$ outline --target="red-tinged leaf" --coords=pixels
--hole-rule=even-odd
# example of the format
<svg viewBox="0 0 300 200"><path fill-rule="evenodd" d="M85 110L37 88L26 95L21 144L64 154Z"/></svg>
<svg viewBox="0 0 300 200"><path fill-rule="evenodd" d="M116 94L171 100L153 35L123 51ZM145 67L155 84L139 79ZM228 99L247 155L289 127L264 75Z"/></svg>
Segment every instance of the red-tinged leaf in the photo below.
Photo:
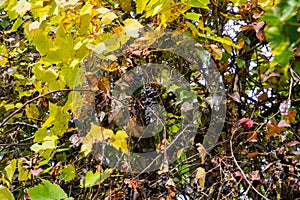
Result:
<svg viewBox="0 0 300 200"><path fill-rule="evenodd" d="M266 80L270 77L269 76L262 74L261 75L261 81L263 82L268 81Z"/></svg>
<svg viewBox="0 0 300 200"><path fill-rule="evenodd" d="M251 153L248 154L248 158L252 158L257 156L259 154L256 150L255 152Z"/></svg>
<svg viewBox="0 0 300 200"><path fill-rule="evenodd" d="M30 170L33 176L37 176L44 170L41 168L37 168L39 169L32 169Z"/></svg>
<svg viewBox="0 0 300 200"><path fill-rule="evenodd" d="M266 137L267 141L268 139L276 134L277 134L287 129L284 127L279 127L268 123L267 125L269 128L269 130L267 134L266 133Z"/></svg>
<svg viewBox="0 0 300 200"><path fill-rule="evenodd" d="M290 127L290 124L287 124L285 120L281 120L278 124L278 127Z"/></svg>
<svg viewBox="0 0 300 200"><path fill-rule="evenodd" d="M260 177L259 170L255 170L257 171L252 171L251 174L251 180L253 181L257 180L260 181Z"/></svg>
<svg viewBox="0 0 300 200"><path fill-rule="evenodd" d="M253 29L258 33L263 26L264 26L265 22L260 22L256 23L258 22L253 22L252 25Z"/></svg>
<svg viewBox="0 0 300 200"><path fill-rule="evenodd" d="M256 36L260 41L261 42L265 40L265 32L261 31L260 31L256 33Z"/></svg>
<svg viewBox="0 0 300 200"><path fill-rule="evenodd" d="M261 74L261 78L262 82L264 82L268 80L269 78L278 76L280 75L272 71L271 72L270 70L269 75Z"/></svg>
<svg viewBox="0 0 300 200"><path fill-rule="evenodd" d="M295 116L297 112L295 111L297 110L291 110L291 112L290 110L286 116L285 115L286 120L287 120L291 123L295 123Z"/></svg>
<svg viewBox="0 0 300 200"><path fill-rule="evenodd" d="M294 146L298 144L300 144L300 142L296 141L292 141L288 143L288 146Z"/></svg>
<svg viewBox="0 0 300 200"><path fill-rule="evenodd" d="M257 132L249 132L248 135L248 141L251 142L257 142Z"/></svg>
<svg viewBox="0 0 300 200"><path fill-rule="evenodd" d="M300 151L291 150L290 153L297 156L300 156Z"/></svg>
<svg viewBox="0 0 300 200"><path fill-rule="evenodd" d="M235 173L234 171L234 176L237 177L243 178L243 176L241 172L240 171L236 171Z"/></svg>
<svg viewBox="0 0 300 200"><path fill-rule="evenodd" d="M259 96L258 99L259 102L264 101L268 99L267 93L265 92Z"/></svg>
<svg viewBox="0 0 300 200"><path fill-rule="evenodd" d="M237 124L239 127L241 124L242 127L248 130L253 126L253 121L248 118L243 118L239 120Z"/></svg>

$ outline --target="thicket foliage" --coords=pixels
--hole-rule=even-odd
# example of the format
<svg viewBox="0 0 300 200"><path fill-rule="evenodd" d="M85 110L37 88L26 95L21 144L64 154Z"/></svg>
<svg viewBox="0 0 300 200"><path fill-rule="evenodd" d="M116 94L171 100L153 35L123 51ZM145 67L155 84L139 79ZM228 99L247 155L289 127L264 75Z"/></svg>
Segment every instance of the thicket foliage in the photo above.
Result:
<svg viewBox="0 0 300 200"><path fill-rule="evenodd" d="M300 196L300 135L299 121L300 87L300 4L299 0L152 0L72 0L68 1L60 0L0 0L0 72L0 168L1 172L0 199L213 199L295 199ZM201 144L209 126L213 99L209 98L209 88L201 78L201 73L182 57L173 53L146 47L157 41L164 42L162 31L167 28L199 42L197 48L203 48L211 54L223 81L226 94L226 116L224 126L217 144L207 152ZM167 163L168 158L163 158L168 165L152 172L133 172L128 161L132 152L164 151L167 145L173 143L183 117L180 107L186 101L195 99L199 102L200 124L192 145L175 152L177 159L174 163ZM166 64L179 72L190 83L191 89L169 85L165 87L158 81L146 83L131 94L129 105L128 123L120 128L117 122L124 119L117 115L112 105L114 101L112 97L116 82L122 78L130 82L139 81L142 75L150 75L149 71L138 71L138 66L150 63ZM165 123L150 127L159 134L149 138L140 138L140 126L148 126L155 116L151 111L161 104L165 109ZM122 75L133 69L137 69L136 76L132 79ZM105 151L95 149L98 144L105 145ZM105 164L107 157L114 166ZM123 157L114 156L115 150Z"/></svg>

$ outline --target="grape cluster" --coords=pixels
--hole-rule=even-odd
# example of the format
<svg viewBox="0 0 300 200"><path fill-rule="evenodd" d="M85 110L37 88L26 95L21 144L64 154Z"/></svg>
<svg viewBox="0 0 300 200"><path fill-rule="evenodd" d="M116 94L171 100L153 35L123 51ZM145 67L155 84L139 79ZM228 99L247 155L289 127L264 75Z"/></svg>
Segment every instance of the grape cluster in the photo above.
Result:
<svg viewBox="0 0 300 200"><path fill-rule="evenodd" d="M145 111L145 125L147 125L151 123L153 118L153 110L155 109L154 106L155 105L157 101L156 100L158 93L158 92L157 88L150 86L145 86L142 90L141 95L141 99L142 99L144 103L143 104Z"/></svg>
<svg viewBox="0 0 300 200"><path fill-rule="evenodd" d="M138 95L137 101L134 102L133 107L136 112L135 111L136 120L137 118L137 123L142 126L147 125L149 125L153 120L153 113L155 109L155 106L153 105L157 104L158 100L159 92L159 88L155 86L149 85L145 86L143 86L142 90L141 88L140 96Z"/></svg>

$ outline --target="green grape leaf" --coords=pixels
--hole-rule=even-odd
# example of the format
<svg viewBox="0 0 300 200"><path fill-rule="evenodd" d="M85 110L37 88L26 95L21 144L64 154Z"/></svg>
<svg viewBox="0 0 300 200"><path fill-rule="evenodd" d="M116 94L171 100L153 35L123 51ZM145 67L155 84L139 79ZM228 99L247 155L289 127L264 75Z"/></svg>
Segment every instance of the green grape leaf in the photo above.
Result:
<svg viewBox="0 0 300 200"><path fill-rule="evenodd" d="M57 200L66 199L67 197L67 195L60 186L56 184L52 184L50 181L42 179L42 181L43 185L40 184L40 185L28 189L28 193L31 200Z"/></svg>
<svg viewBox="0 0 300 200"><path fill-rule="evenodd" d="M26 115L29 120L40 118L39 117L40 114L38 109L35 104L31 103L31 104L26 105L25 110Z"/></svg>
<svg viewBox="0 0 300 200"><path fill-rule="evenodd" d="M75 178L75 167L74 169L73 165L69 164L66 166L61 170L60 171L60 178L65 181L68 182L69 182Z"/></svg>
<svg viewBox="0 0 300 200"><path fill-rule="evenodd" d="M91 187L97 185L107 179L110 174L111 174L113 170L111 169L106 169L103 173L97 172L93 173L92 171L88 171L85 177L80 183L80 187Z"/></svg>
<svg viewBox="0 0 300 200"><path fill-rule="evenodd" d="M206 5L210 4L210 1L208 0L189 0L187 4L192 7L207 9L208 9L210 8Z"/></svg>
<svg viewBox="0 0 300 200"><path fill-rule="evenodd" d="M30 177L30 171L25 168L22 164L22 159L19 159L18 162L18 173L19 171L18 176L18 180L21 181L25 181L29 179Z"/></svg>
<svg viewBox="0 0 300 200"><path fill-rule="evenodd" d="M16 169L17 160L15 159L14 159L10 161L9 165L8 165L4 168L5 174L2 178L3 183L4 183L8 186L10 186Z"/></svg>

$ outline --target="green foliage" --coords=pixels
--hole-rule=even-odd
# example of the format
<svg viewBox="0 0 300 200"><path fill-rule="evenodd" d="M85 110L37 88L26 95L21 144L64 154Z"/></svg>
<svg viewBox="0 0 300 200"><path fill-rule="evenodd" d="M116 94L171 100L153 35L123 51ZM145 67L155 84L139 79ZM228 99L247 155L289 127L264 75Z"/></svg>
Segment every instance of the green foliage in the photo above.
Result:
<svg viewBox="0 0 300 200"><path fill-rule="evenodd" d="M299 108L300 54L300 0L230 0L211 1L207 0L138 0L106 1L88 0L84 1L26 0L1 0L0 27L0 169L1 173L0 199L26 198L26 189L31 199L115 199L131 195L128 188L145 199L149 197L171 199L181 191L187 191L191 199L209 198L238 199L284 198L293 199L299 196L299 128L300 112ZM226 122L217 146L208 153L200 148L210 124L219 122L210 120L212 107L215 101L209 94L214 89L209 87L199 71L179 55L147 47L158 41L164 42L163 28L175 30L186 37L191 37L199 43L194 48L202 48L208 52L204 57L212 59L220 72L227 98ZM191 86L189 90L173 83L167 71L162 71L162 81L147 83L152 89L158 88L155 103L164 106L165 125L157 125L150 131L159 133L152 137L141 138L146 119L144 101L140 94L142 87L135 91L134 98L122 93L131 102L127 105L130 113L125 117L128 122L121 127L116 123L123 120L113 108L111 92L115 89L117 81L123 78L127 81L123 88L136 77L126 77L126 73L140 65L149 63L165 64L179 72ZM183 113L192 107L191 102L199 103L200 125L192 146L172 152L178 159L157 171L139 174L131 170L130 161L131 151L142 153L150 151L161 152L165 163L169 160L163 155L166 145L176 143L175 135L180 129ZM117 168L112 168L105 165L107 155ZM94 154L97 146L104 149ZM40 169L43 173L33 174ZM163 83L169 87L163 88ZM187 129L184 134L190 134Z"/></svg>
<svg viewBox="0 0 300 200"><path fill-rule="evenodd" d="M61 200L74 199L72 198L67 198L67 194L56 184L53 184L49 181L42 179L42 184L39 185L28 189L28 193L31 199L34 200Z"/></svg>

